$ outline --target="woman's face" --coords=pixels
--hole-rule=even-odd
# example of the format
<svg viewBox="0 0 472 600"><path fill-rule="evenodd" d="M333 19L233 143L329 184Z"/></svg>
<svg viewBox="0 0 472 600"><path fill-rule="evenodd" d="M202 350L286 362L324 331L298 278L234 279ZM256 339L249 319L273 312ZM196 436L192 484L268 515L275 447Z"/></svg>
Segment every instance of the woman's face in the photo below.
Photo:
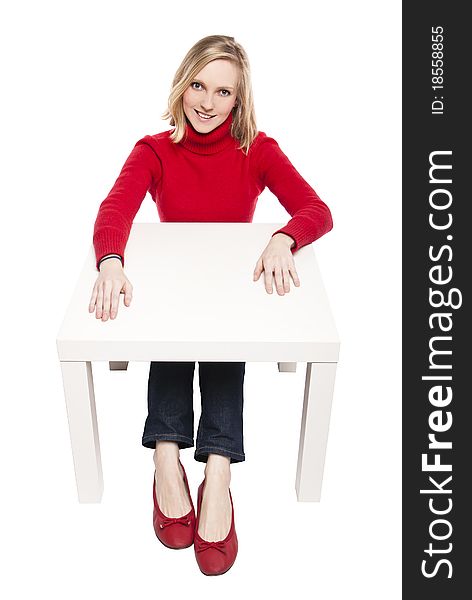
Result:
<svg viewBox="0 0 472 600"><path fill-rule="evenodd" d="M196 76L183 95L183 106L185 114L195 129L201 133L208 133L226 120L234 106L236 101L236 92L238 80L238 68L233 62L223 59L215 59L206 65ZM199 116L199 112L210 116L210 118Z"/></svg>

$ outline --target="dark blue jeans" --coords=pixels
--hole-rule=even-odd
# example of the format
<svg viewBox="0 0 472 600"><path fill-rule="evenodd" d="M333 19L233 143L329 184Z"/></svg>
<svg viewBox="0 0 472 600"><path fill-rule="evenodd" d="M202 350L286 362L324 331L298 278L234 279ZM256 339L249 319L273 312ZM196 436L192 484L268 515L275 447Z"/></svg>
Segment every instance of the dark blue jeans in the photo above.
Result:
<svg viewBox="0 0 472 600"><path fill-rule="evenodd" d="M243 389L245 369L245 362L199 362L199 381L201 400L201 415L198 428L194 458L200 462L207 462L209 453L221 454L230 457L231 463L244 461L243 434ZM148 385L148 415L146 419L142 440L143 447L155 449L157 440L177 441L180 449L194 447L194 430L193 389L195 362L151 362Z"/></svg>

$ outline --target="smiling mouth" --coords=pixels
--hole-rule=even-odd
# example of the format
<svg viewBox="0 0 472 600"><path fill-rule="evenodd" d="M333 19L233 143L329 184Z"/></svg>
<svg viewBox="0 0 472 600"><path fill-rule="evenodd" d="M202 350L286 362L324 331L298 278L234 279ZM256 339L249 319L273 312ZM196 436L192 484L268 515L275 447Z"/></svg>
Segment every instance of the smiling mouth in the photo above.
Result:
<svg viewBox="0 0 472 600"><path fill-rule="evenodd" d="M217 115L207 115L206 113L202 113L195 109L194 109L197 114L198 115L202 118L206 120L209 120L215 116Z"/></svg>

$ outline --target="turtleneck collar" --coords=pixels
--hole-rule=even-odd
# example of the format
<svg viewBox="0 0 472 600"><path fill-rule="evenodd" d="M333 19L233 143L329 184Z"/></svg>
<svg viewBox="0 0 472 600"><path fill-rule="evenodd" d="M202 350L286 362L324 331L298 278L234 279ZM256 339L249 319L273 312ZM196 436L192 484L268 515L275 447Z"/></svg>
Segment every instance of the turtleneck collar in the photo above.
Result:
<svg viewBox="0 0 472 600"><path fill-rule="evenodd" d="M180 142L182 146L193 152L201 154L213 154L218 152L230 145L235 140L231 135L231 127L233 119L233 113L231 112L225 121L208 133L201 133L196 130L186 117L186 133Z"/></svg>

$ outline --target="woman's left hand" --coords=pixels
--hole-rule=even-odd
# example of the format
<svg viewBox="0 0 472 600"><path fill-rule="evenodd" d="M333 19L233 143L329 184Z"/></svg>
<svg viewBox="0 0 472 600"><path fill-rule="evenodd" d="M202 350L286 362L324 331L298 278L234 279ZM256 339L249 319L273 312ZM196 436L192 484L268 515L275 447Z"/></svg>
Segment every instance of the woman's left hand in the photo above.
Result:
<svg viewBox="0 0 472 600"><path fill-rule="evenodd" d="M253 280L257 281L264 270L265 289L268 293L272 294L272 279L274 274L276 288L279 295L283 295L290 290L290 274L297 288L300 284L294 262L291 247L295 242L291 237L282 233L278 233L273 236L258 260L253 275Z"/></svg>

